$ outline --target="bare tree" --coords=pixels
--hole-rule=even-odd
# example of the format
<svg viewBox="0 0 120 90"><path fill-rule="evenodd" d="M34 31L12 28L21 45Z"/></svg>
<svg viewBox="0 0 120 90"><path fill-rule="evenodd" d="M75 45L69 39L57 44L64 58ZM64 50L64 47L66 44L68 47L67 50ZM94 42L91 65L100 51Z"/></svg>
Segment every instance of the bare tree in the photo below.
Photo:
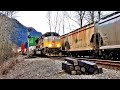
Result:
<svg viewBox="0 0 120 90"><path fill-rule="evenodd" d="M103 11L97 11L98 15L98 21L100 21L103 15Z"/></svg>
<svg viewBox="0 0 120 90"><path fill-rule="evenodd" d="M98 11L98 22L101 18L101 11Z"/></svg>
<svg viewBox="0 0 120 90"><path fill-rule="evenodd" d="M85 20L86 20L88 24L91 23L93 23L97 21L101 21L100 20L102 16L102 11L85 11L87 12L85 16Z"/></svg>
<svg viewBox="0 0 120 90"><path fill-rule="evenodd" d="M59 33L61 29L62 30L62 34L65 34L65 29L69 29L66 27L70 24L69 23L68 18L66 18L66 11L60 11L60 14L58 22L58 29L59 27L58 31ZM68 22L66 22L67 20ZM70 27L69 28L70 30Z"/></svg>
<svg viewBox="0 0 120 90"><path fill-rule="evenodd" d="M60 20L59 19L59 11L48 11L47 13L47 17L50 30L51 33L52 28L56 33L57 31L57 29L59 25L58 25Z"/></svg>
<svg viewBox="0 0 120 90"><path fill-rule="evenodd" d="M63 19L63 34L66 32L64 31L65 25L65 12L62 12L63 16L62 21Z"/></svg>
<svg viewBox="0 0 120 90"><path fill-rule="evenodd" d="M48 11L47 14L48 22L50 31L51 33L51 16L52 12L50 11Z"/></svg>
<svg viewBox="0 0 120 90"><path fill-rule="evenodd" d="M14 14L15 16L18 11L0 11L0 13L1 13L11 18L14 18L15 17Z"/></svg>
<svg viewBox="0 0 120 90"><path fill-rule="evenodd" d="M66 17L66 11L61 11L61 16L59 18L59 22L58 20L59 24L59 29L60 29L61 26L63 34L65 34L65 30L66 26L65 23L66 19L65 21ZM59 30L59 31L60 31L61 30Z"/></svg>
<svg viewBox="0 0 120 90"><path fill-rule="evenodd" d="M73 26L76 28L78 27L74 26L74 25L75 24L70 24L69 20L70 22L70 20L76 22L77 24L77 20L75 18L75 21L72 15L67 12L69 11L59 11L61 12L59 18L58 22L59 28L59 33L60 31L60 27L62 31L62 34L65 34L65 29L69 29L71 30L72 25ZM68 27L69 28L67 28L67 27Z"/></svg>
<svg viewBox="0 0 120 90"><path fill-rule="evenodd" d="M52 28L54 31L59 33L62 27L63 33L64 33L65 24L64 26L65 22L64 24L65 19L65 15L64 11L48 11L47 14L48 23L50 28L50 32Z"/></svg>
<svg viewBox="0 0 120 90"><path fill-rule="evenodd" d="M90 18L90 22L93 23L94 23L94 11L89 11Z"/></svg>
<svg viewBox="0 0 120 90"><path fill-rule="evenodd" d="M76 12L78 16L78 23L81 29L83 21L83 20L85 13L85 11L76 11Z"/></svg>
<svg viewBox="0 0 120 90"><path fill-rule="evenodd" d="M100 21L100 20L103 15L102 16L102 11L94 11L94 17L93 15L94 21L94 22L98 21L96 22Z"/></svg>
<svg viewBox="0 0 120 90"><path fill-rule="evenodd" d="M67 17L78 24L80 28L82 27L84 15L85 15L85 11L72 11L73 15L71 14L70 16L70 13L67 13Z"/></svg>
<svg viewBox="0 0 120 90"><path fill-rule="evenodd" d="M60 19L60 21L58 23L58 34L59 34L61 29L61 25L62 19Z"/></svg>
<svg viewBox="0 0 120 90"><path fill-rule="evenodd" d="M54 28L56 33L56 29L58 24L58 14L59 14L57 10L55 18L55 23Z"/></svg>

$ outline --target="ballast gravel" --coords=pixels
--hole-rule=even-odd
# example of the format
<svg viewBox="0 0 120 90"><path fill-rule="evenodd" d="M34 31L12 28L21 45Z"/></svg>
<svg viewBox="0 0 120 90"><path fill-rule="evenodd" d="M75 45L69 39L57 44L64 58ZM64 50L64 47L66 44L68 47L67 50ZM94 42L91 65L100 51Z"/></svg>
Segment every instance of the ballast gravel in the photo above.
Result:
<svg viewBox="0 0 120 90"><path fill-rule="evenodd" d="M59 59L58 61L57 59L55 60L49 58L45 58L37 57L38 58L25 59L19 63L16 64L7 74L8 75L0 75L0 79L120 79L120 72L119 70L107 69L103 68L103 73L99 74L91 75L70 75L66 73L62 70L62 62L65 62Z"/></svg>

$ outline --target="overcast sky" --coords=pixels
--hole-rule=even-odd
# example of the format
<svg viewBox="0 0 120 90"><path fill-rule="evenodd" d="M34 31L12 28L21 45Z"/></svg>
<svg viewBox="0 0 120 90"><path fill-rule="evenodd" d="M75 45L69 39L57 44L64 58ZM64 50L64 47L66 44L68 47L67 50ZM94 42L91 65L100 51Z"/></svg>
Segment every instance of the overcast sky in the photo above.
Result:
<svg viewBox="0 0 120 90"><path fill-rule="evenodd" d="M47 11L20 11L16 14L16 18L19 22L28 27L33 27L34 28L38 31L42 33L45 33L49 31L49 26L47 22L47 18L46 17ZM65 29L65 33L67 33L71 31L69 29ZM112 12L113 11L108 11L110 12L104 12L104 14L108 14ZM61 29L60 34L62 34L62 30ZM74 22L73 24L75 24Z"/></svg>

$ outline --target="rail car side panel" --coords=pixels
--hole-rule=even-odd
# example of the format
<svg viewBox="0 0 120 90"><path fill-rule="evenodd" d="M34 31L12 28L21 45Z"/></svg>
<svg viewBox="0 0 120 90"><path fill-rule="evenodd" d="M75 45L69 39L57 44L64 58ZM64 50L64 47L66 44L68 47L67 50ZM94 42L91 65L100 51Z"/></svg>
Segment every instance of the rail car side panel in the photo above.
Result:
<svg viewBox="0 0 120 90"><path fill-rule="evenodd" d="M120 17L113 19L103 23L99 24L98 31L101 35L103 38L103 46L112 45L120 45Z"/></svg>
<svg viewBox="0 0 120 90"><path fill-rule="evenodd" d="M72 32L67 35L61 36L61 41L63 45L67 39L66 39L68 35L68 41L70 45L70 47L69 51L77 51L88 50L92 50L93 48L93 47L90 41L91 41L91 38L94 33L94 24L87 26Z"/></svg>

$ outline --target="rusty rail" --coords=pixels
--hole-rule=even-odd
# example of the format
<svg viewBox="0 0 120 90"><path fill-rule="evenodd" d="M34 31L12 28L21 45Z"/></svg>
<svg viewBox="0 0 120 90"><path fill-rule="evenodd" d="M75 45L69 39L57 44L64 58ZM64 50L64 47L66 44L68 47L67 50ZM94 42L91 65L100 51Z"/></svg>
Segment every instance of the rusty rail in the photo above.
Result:
<svg viewBox="0 0 120 90"><path fill-rule="evenodd" d="M69 58L74 58L75 59L89 61L94 62L98 65L105 68L113 69L120 70L120 61L104 60L100 59L96 59L82 58L77 58L71 57ZM64 61L65 58L67 58L62 56L56 57L58 56L54 57L56 56L52 57L48 57L54 60L59 60Z"/></svg>
<svg viewBox="0 0 120 90"><path fill-rule="evenodd" d="M99 65L106 68L113 69L120 70L120 61L116 61L108 60L94 59L92 59L84 58L83 60L94 62ZM79 58L78 59L79 61ZM80 58L80 60L81 60L81 59Z"/></svg>

